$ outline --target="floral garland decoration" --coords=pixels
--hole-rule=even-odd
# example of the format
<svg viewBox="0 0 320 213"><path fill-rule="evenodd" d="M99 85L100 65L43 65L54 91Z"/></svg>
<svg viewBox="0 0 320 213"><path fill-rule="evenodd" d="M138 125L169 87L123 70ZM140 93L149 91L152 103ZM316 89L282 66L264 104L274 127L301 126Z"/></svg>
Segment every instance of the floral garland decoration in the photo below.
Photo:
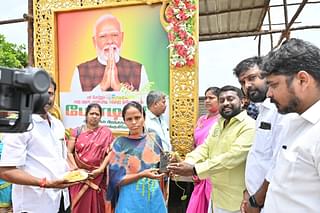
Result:
<svg viewBox="0 0 320 213"><path fill-rule="evenodd" d="M171 56L170 61L175 67L182 67L186 65L190 66L194 65L195 49L195 41L193 36L194 26L194 17L196 13L196 9L195 0L172 0L166 9L166 18L169 23L166 29L168 33L168 38L170 43L168 47L170 51Z"/></svg>

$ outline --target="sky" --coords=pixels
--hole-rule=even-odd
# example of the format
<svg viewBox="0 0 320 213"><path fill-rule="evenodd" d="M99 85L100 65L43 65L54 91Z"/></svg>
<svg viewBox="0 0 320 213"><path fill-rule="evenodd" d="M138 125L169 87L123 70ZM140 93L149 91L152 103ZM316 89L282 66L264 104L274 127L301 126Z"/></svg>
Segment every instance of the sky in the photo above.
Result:
<svg viewBox="0 0 320 213"><path fill-rule="evenodd" d="M220 87L229 84L236 86L239 86L237 80L233 75L233 69L241 60L258 54L258 40L253 37L245 37L243 38L238 38L212 41L200 42L199 47L199 95L202 96L207 88L211 86L218 86ZM2 2L0 9L0 20L22 18L24 13L27 13L27 4L28 0L7 0ZM0 33L5 35L8 41L19 44L27 44L27 25L25 21L23 23L0 25ZM293 27L305 25L319 25L319 21L320 17L319 13L320 9L320 4L312 4L306 6L296 21L301 23L294 24ZM291 37L300 38L311 42L320 47L320 29L311 29L313 30L295 31L291 31ZM271 8L272 23L283 23L283 8ZM270 44L269 35L264 35L262 38L262 43L261 54L264 55L270 51ZM288 16L290 20L297 8L296 6L289 7L289 12ZM271 0L271 5L276 4L281 4L283 0ZM279 36L281 34L274 34L274 45L278 42ZM287 3L300 2L303 0L291 0ZM273 26L273 29L285 28L282 26Z"/></svg>

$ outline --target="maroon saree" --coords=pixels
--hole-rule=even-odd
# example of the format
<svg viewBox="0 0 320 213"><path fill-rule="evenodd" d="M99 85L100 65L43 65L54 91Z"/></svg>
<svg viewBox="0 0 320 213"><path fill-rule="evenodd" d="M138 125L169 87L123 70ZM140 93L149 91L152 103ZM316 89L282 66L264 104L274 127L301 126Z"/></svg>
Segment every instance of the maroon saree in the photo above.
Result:
<svg viewBox="0 0 320 213"><path fill-rule="evenodd" d="M109 152L111 144L114 138L113 138L111 130L105 126L101 126L93 130L84 131L80 133L78 128L74 129L71 134L76 138L75 145L75 160L77 164L78 168L84 169L88 171L91 171L98 168L101 164ZM72 208L72 213L105 213L105 198L107 178L106 172L104 172L93 179L88 180L84 183L80 183L72 186L69 189L71 197L73 210Z"/></svg>

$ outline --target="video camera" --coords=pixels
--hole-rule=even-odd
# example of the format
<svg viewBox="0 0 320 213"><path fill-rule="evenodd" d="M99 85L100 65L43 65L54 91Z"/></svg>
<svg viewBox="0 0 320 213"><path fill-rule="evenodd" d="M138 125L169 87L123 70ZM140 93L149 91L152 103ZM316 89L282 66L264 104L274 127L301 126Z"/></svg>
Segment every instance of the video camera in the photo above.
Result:
<svg viewBox="0 0 320 213"><path fill-rule="evenodd" d="M50 78L47 72L43 70L34 68L28 68L23 70L1 67L0 68L0 132L26 132L32 120L32 114L34 113L39 114L44 113L44 106L49 101L48 89L50 85Z"/></svg>

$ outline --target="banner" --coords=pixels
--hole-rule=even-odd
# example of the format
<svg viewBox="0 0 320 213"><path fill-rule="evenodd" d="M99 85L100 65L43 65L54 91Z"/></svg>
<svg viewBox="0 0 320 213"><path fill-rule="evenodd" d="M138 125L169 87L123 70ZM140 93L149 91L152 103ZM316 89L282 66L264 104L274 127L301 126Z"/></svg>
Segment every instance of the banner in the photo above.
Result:
<svg viewBox="0 0 320 213"><path fill-rule="evenodd" d="M114 131L121 131L126 130L121 113L123 106L130 101L137 101L146 107L146 96L150 90L159 90L168 95L169 89L169 59L167 34L163 29L159 20L160 4L150 5L132 5L117 7L109 7L56 12L56 32L57 64L59 76L60 105L64 124L66 128L72 128L81 125L85 118L85 110L87 105L91 103L99 103L103 109L102 123L106 124ZM116 41L112 45L119 47L119 55L115 57L115 68L108 67L109 58L104 58L106 49L98 49L107 43L107 39ZM105 16L112 16L120 23L121 33L111 33L110 25L102 25ZM102 79L107 79L110 72L117 73L116 78L106 83L106 91L103 91ZM112 87L112 83L118 81L122 84L120 91Z"/></svg>

